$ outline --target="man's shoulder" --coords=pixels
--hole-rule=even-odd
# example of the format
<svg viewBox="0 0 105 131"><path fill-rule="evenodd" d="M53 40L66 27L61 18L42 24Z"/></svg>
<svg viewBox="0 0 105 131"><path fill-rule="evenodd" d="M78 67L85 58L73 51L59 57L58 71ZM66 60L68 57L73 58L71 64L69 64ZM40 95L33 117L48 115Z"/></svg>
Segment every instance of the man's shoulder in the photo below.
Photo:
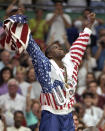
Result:
<svg viewBox="0 0 105 131"><path fill-rule="evenodd" d="M7 99L9 96L9 94L7 93L2 95L1 94L0 98L5 99Z"/></svg>

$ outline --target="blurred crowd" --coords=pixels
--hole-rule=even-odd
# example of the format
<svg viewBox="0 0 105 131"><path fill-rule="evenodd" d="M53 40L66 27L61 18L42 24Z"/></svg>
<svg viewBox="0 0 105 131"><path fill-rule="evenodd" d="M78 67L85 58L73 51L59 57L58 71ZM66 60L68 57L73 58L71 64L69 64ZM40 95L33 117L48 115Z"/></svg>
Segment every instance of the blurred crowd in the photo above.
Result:
<svg viewBox="0 0 105 131"><path fill-rule="evenodd" d="M39 101L40 97L41 87L35 76L34 70L31 59L26 51L20 55L13 52L9 52L0 47L0 131L14 131L19 128L22 131L38 131L41 117L41 106ZM97 17L92 28L92 34L89 41L85 54L81 63L80 67L78 74L78 84L75 95L77 103L74 106L73 116L75 127L75 131L82 131L87 128L91 126L90 130L88 129L85 131L97 131L97 130L101 131L105 131L105 21ZM79 35L79 33L83 30L87 23L87 15L92 11L90 8L86 8L82 13L81 11L81 16L77 18L72 20L71 16L64 12L62 3L63 2L59 1L54 3L54 10L50 13L48 13L44 18L44 10L39 8L35 10L35 17L29 20L29 26L31 30L33 37L43 52L44 53L47 45L55 41L59 41L65 51L68 52L73 43ZM7 9L4 18L5 19L12 15L16 14L18 9L21 14L25 14L25 8L23 4L17 4L17 0L13 0L11 4ZM0 21L0 40L4 34L4 31L2 27L2 21Z"/></svg>

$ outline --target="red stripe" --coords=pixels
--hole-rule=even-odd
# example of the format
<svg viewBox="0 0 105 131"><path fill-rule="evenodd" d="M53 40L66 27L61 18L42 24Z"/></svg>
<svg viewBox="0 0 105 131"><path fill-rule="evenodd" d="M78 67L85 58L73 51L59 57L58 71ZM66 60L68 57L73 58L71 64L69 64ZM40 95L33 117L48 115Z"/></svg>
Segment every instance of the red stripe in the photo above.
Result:
<svg viewBox="0 0 105 131"><path fill-rule="evenodd" d="M74 73L77 78L77 73L73 71L73 75Z"/></svg>
<svg viewBox="0 0 105 131"><path fill-rule="evenodd" d="M71 56L72 58L78 60L80 64L81 60L77 57L75 56Z"/></svg>
<svg viewBox="0 0 105 131"><path fill-rule="evenodd" d="M79 46L86 47L88 45L84 44L75 42L72 46L76 45Z"/></svg>
<svg viewBox="0 0 105 131"><path fill-rule="evenodd" d="M66 98L66 92L67 91L63 90L63 93Z"/></svg>
<svg viewBox="0 0 105 131"><path fill-rule="evenodd" d="M82 39L79 38L74 42L79 41L88 42L90 40L88 39Z"/></svg>
<svg viewBox="0 0 105 131"><path fill-rule="evenodd" d="M41 94L40 97L40 102L42 106Z"/></svg>
<svg viewBox="0 0 105 131"><path fill-rule="evenodd" d="M74 64L75 62L78 67L79 65L74 59L72 61Z"/></svg>
<svg viewBox="0 0 105 131"><path fill-rule="evenodd" d="M91 35L87 34L82 34L78 36L82 37L89 37Z"/></svg>
<svg viewBox="0 0 105 131"><path fill-rule="evenodd" d="M50 105L53 107L50 97L50 94L48 94L48 97Z"/></svg>
<svg viewBox="0 0 105 131"><path fill-rule="evenodd" d="M58 108L56 104L55 99L52 93L52 97L54 102L54 104L57 111Z"/></svg>
<svg viewBox="0 0 105 131"><path fill-rule="evenodd" d="M63 106L60 106L61 111L63 108Z"/></svg>
<svg viewBox="0 0 105 131"><path fill-rule="evenodd" d="M48 105L50 106L49 98L48 97L48 93L45 94L47 101Z"/></svg>
<svg viewBox="0 0 105 131"><path fill-rule="evenodd" d="M74 68L77 72L77 68L78 69L76 65Z"/></svg>
<svg viewBox="0 0 105 131"><path fill-rule="evenodd" d="M3 48L5 45L5 41L6 37L7 36L3 37L4 38L0 40L0 44L2 45Z"/></svg>
<svg viewBox="0 0 105 131"><path fill-rule="evenodd" d="M17 40L16 44L19 49L21 46L21 44L18 39Z"/></svg>
<svg viewBox="0 0 105 131"><path fill-rule="evenodd" d="M76 52L72 52L72 54L75 54L81 57L81 59L83 55L79 54L81 53Z"/></svg>
<svg viewBox="0 0 105 131"><path fill-rule="evenodd" d="M74 76L73 74L72 78L73 77L76 82L77 82L77 80Z"/></svg>
<svg viewBox="0 0 105 131"><path fill-rule="evenodd" d="M71 47L70 51L71 49L71 51L74 50L78 50L82 52L86 51L85 50L79 47Z"/></svg>
<svg viewBox="0 0 105 131"><path fill-rule="evenodd" d="M70 108L70 104L68 102L68 108Z"/></svg>
<svg viewBox="0 0 105 131"><path fill-rule="evenodd" d="M21 38L20 38L23 42L25 45L26 43L28 32L28 25L26 24L24 24L22 29Z"/></svg>
<svg viewBox="0 0 105 131"><path fill-rule="evenodd" d="M17 23L14 23L11 29L13 33L15 33L17 25Z"/></svg>

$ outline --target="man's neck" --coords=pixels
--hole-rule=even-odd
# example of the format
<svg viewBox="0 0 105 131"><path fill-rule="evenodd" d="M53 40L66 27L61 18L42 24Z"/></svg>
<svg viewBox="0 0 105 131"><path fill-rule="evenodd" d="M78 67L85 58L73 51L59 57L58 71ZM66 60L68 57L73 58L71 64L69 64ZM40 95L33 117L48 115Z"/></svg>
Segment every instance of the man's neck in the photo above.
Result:
<svg viewBox="0 0 105 131"><path fill-rule="evenodd" d="M54 60L59 67L60 68L64 69L62 68L64 68L63 62L60 60L55 60L57 59Z"/></svg>
<svg viewBox="0 0 105 131"><path fill-rule="evenodd" d="M15 128L17 129L21 128L21 124L20 126L17 126L15 123Z"/></svg>
<svg viewBox="0 0 105 131"><path fill-rule="evenodd" d="M11 99L15 99L16 95L17 94L9 94L11 98Z"/></svg>

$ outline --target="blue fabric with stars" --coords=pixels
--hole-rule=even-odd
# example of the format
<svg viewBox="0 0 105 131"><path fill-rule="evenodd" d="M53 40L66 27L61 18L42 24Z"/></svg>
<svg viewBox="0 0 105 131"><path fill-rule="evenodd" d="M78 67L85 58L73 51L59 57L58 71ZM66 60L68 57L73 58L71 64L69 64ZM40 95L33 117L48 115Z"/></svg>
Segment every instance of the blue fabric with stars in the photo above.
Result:
<svg viewBox="0 0 105 131"><path fill-rule="evenodd" d="M27 49L27 51L32 58L32 63L33 63L36 75L36 76L42 87L43 94L44 93L49 93L47 92L51 93L52 92L52 88L55 88L55 90L57 86L60 85L61 88L63 88L63 83L61 81L57 80L54 81L54 83L51 83L51 78L49 74L50 71L51 73L51 64L49 60L43 53L40 49L38 45L36 44L31 35L30 36L29 43Z"/></svg>
<svg viewBox="0 0 105 131"><path fill-rule="evenodd" d="M28 22L27 20L27 16L19 14L18 15L14 15L9 17L10 18L6 20L11 20L17 23L19 23L24 24ZM4 20L4 22L5 22L5 21Z"/></svg>

